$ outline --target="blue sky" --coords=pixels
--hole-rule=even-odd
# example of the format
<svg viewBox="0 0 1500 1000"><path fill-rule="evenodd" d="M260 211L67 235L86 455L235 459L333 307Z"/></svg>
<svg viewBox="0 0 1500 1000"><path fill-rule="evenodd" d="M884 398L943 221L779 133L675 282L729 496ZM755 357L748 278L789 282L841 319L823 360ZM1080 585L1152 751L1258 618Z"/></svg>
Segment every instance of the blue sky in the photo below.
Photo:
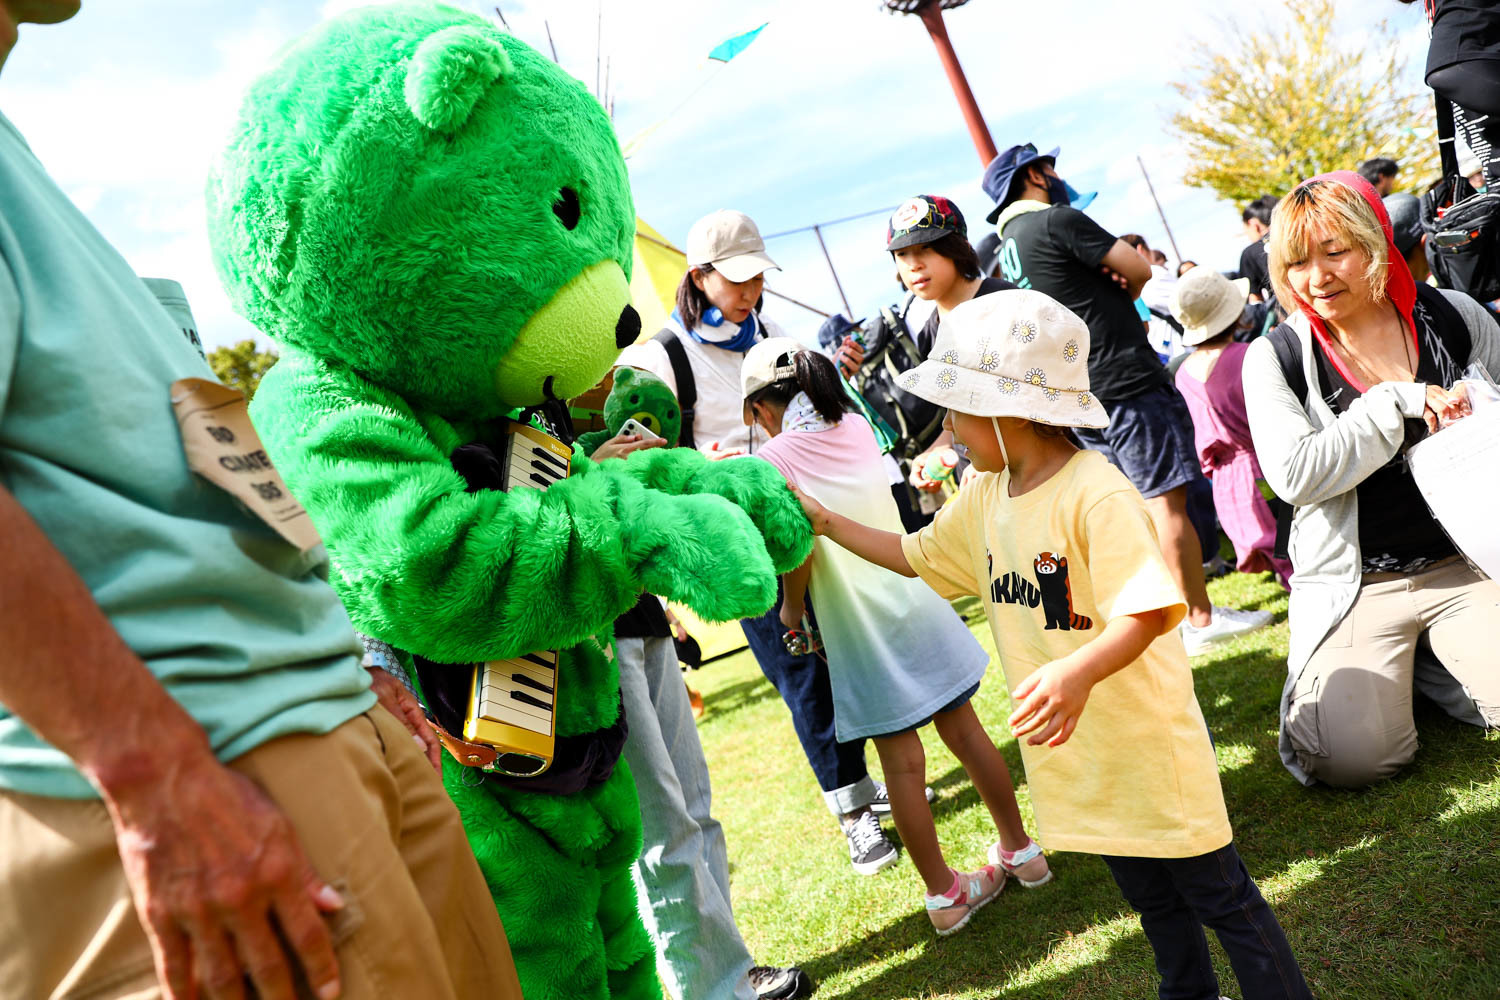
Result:
<svg viewBox="0 0 1500 1000"><path fill-rule="evenodd" d="M679 245L695 218L721 207L747 211L767 234L893 205L916 193L947 194L961 205L977 242L989 204L977 185L981 167L932 45L917 19L886 14L875 0L501 0L500 7L516 36L546 51L545 18L564 67L593 86L599 12L618 132L624 142L671 114L629 161L637 212ZM0 75L0 109L18 126L61 185L141 274L181 280L208 344L230 343L254 332L230 310L208 259L202 187L246 84L271 63L278 48L327 15L361 4L347 1L265 0L250 4L208 0L85 0L82 14L63 26L23 26L20 44ZM1054 0L1045 4L975 0L947 14L948 29L999 149L1022 140L1063 148L1058 167L1077 189L1101 192L1089 213L1113 232L1138 231L1174 258L1135 160L1144 159L1184 256L1218 268L1234 267L1242 242L1237 208L1179 183L1186 164L1163 125L1178 102L1169 82L1186 77L1190 40L1222 37L1233 20L1257 25L1271 6L1203 0ZM876 216L823 231L840 278L857 316L900 298L884 243L884 217ZM815 238L809 233L770 241L769 252L784 267L770 285L830 312L843 307ZM1426 34L1419 10L1386 0L1343 0L1340 32L1357 38L1366 22L1388 17L1419 64ZM710 70L703 59L714 44L767 20L770 25L747 51L729 65ZM774 300L767 310L798 336L811 337L820 317ZM456 5L489 15L494 4L457 0ZM706 81L702 91L672 114L688 91Z"/></svg>

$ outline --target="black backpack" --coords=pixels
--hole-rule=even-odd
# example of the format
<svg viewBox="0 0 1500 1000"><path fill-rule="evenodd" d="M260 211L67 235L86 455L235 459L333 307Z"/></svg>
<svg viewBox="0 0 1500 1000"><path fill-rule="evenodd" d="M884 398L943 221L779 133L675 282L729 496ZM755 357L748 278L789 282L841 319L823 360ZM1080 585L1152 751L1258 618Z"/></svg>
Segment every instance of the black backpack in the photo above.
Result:
<svg viewBox="0 0 1500 1000"><path fill-rule="evenodd" d="M855 378L856 388L869 405L894 432L897 440L892 452L898 459L910 460L930 447L942 431L943 408L900 389L897 383L899 376L919 364L924 358L903 317L890 307L885 307L866 324L865 362Z"/></svg>
<svg viewBox="0 0 1500 1000"><path fill-rule="evenodd" d="M664 348L672 369L677 388L676 394L681 413L681 422L678 443L679 447L696 448L694 429L695 406L697 396L695 378L685 348L673 329L669 327L660 331L652 338Z"/></svg>
<svg viewBox="0 0 1500 1000"><path fill-rule="evenodd" d="M1426 255L1431 269L1441 286L1465 292L1480 301L1488 302L1500 297L1500 192L1476 193L1466 179L1458 174L1454 137L1455 128L1454 109L1444 97L1435 94L1443 179L1420 199L1420 219L1426 238Z"/></svg>

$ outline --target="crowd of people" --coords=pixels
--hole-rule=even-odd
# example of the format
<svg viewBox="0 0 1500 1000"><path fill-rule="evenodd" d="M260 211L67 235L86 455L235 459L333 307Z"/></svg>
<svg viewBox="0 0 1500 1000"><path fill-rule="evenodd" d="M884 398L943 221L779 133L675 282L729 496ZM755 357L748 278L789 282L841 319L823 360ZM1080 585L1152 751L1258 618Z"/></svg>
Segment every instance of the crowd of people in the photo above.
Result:
<svg viewBox="0 0 1500 1000"><path fill-rule="evenodd" d="M1205 815L1126 816L1087 788L1169 784L1200 802L1212 774L1068 773L1032 748L1067 743L1090 691L1128 663L1163 684L1187 671L1167 650L1196 653L1265 625L1269 617L1210 605L1203 570L1223 528L1240 571L1269 573L1292 592L1292 649L1281 721L1281 757L1297 780L1357 788L1393 774L1414 756L1413 690L1427 692L1459 720L1497 727L1495 670L1470 643L1497 622L1495 587L1461 559L1422 501L1398 453L1431 429L1468 411L1457 374L1475 360L1493 368L1500 332L1485 307L1460 291L1415 290L1407 262L1423 259L1413 196L1388 190L1396 165L1384 158L1306 182L1285 199L1257 198L1242 215L1249 242L1234 277L1188 262L1174 273L1137 234L1116 238L1075 208L1050 154L1025 144L1004 151L985 174L998 238L971 245L964 216L949 198L921 194L891 214L885 242L904 290L935 307L909 342L918 362L896 380L900 390L948 412L940 431L914 446L881 442L855 404L892 333L838 316L824 325L821 354L759 318L764 272L775 267L748 216L721 210L693 227L678 309L662 338L624 351L619 364L651 370L678 390L691 371L697 419L729 426L731 436L696 443L709 452L763 456L798 489L822 540L806 566L786 578L778 608L743 625L757 659L786 702L810 762L847 834L854 869L867 875L894 863L898 852L880 830L874 803L885 804L928 891L925 906L939 935L957 930L1012 877L1031 887L1052 876L1020 822L1003 762L973 748L974 650L943 607L932 606L900 578L921 577L942 597L983 597L1017 713L1009 720L1022 743L1039 829L1048 843L1103 854L1148 931L1167 990L1212 974L1198 945L1205 925L1220 933L1247 996L1305 996L1296 964L1222 827ZM915 730L930 722L959 759L994 818L999 839L976 871L950 867L934 837ZM1302 391L1289 402L1280 345L1300 336L1323 378L1321 397ZM1179 724L1163 709L1150 719L1189 742L1146 757L1190 761L1207 748L1194 704ZM1162 576L1170 602L1131 595L1126 613L1109 574ZM862 747L843 778L826 765L867 738L875 743L887 784L865 784ZM1419 338L1404 368L1377 354L1378 323ZM820 634L823 652L790 654L777 637ZM1093 625L1147 617L1131 642ZM1120 491L1134 499L1117 524L1097 501ZM1180 854L1169 837L1131 838L1132 821L1181 834ZM1209 531L1196 530L1193 487L1207 488ZM1351 508L1364 492L1384 499L1358 528ZM1031 629L1064 644L1032 663ZM961 451L957 492L938 453ZM941 514L922 510L911 489L941 496ZM1359 371L1336 402L1328 378ZM1431 595L1397 608L1382 599L1393 593ZM1124 556L1131 531L1142 532L1143 551ZM1232 884L1209 884L1208 857ZM1094 739L1121 738L1095 716ZM1377 418L1369 392L1392 395ZM670 336L692 365L671 362ZM1146 800L1178 801L1159 787Z"/></svg>
<svg viewBox="0 0 1500 1000"><path fill-rule="evenodd" d="M1500 624L1500 588L1470 565L1430 512L1401 456L1414 444L1473 411L1461 379L1472 365L1500 373L1500 325L1482 301L1429 283L1418 199L1394 190L1399 165L1379 157L1253 201L1241 216L1250 243L1229 275L1109 232L1078 208L1053 151L1023 142L1001 152L982 175L994 231L977 241L951 198L916 194L890 214L884 247L903 290L933 310L914 332L895 309L870 322L835 316L820 351L761 317L766 272L778 268L749 216L722 209L695 223L669 323L622 348L615 366L660 378L681 408L679 444L719 461L765 461L783 476L817 538L805 563L781 576L775 605L740 622L753 657L780 697L856 873L871 876L909 857L935 934L957 934L1011 881L1046 892L1060 851L1101 855L1151 943L1164 997L1219 997L1206 928L1224 945L1244 1000L1311 997L1291 946L1238 852L1188 659L1269 625L1270 613L1213 605L1205 582L1224 531L1240 572L1269 573L1290 591L1288 673L1280 705L1279 756L1296 781L1357 789L1395 774L1416 755L1415 692L1471 725L1500 728L1500 671L1486 642ZM12 651L0 668L0 961L18 995L246 995L246 978L259 996L521 996L504 927L441 781L441 744L388 646L362 647L330 586L326 553L252 531L250 510L231 494L198 487L164 391L203 359L163 305L52 182L8 120L0 117L0 470L0 549L12 567L0 590ZM733 917L726 843L661 601L647 593L614 624L626 760L640 798L644 843L633 874L664 987L679 999L806 997L816 986L794 965L756 965ZM994 823L994 844L972 865L938 842L921 732L929 725L959 762ZM1017 738L1034 811L1029 829L992 729ZM603 464L667 444L628 428L591 452ZM1457 59L1428 69L1464 108L1485 110ZM980 599L998 653L998 669L949 601ZM1005 720L982 719L972 700L986 680L1005 684L1014 710ZM1474 113L1464 120L1477 150L1494 127ZM929 414L893 432L880 413ZM101 355L89 337L112 329L116 350ZM873 743L884 780L869 774L865 742ZM73 430L78 411L93 414L86 439Z"/></svg>

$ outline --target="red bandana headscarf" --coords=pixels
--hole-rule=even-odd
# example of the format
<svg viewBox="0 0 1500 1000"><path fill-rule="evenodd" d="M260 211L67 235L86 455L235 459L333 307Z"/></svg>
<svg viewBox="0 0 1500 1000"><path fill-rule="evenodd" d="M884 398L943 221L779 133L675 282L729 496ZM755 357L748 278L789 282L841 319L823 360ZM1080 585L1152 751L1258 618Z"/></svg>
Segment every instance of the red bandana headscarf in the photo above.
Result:
<svg viewBox="0 0 1500 1000"><path fill-rule="evenodd" d="M1419 351L1413 314L1416 298L1416 288L1414 279L1404 257L1395 247L1392 225L1382 200L1371 184L1355 172L1343 170L1321 174L1300 184L1298 189L1315 182L1327 182L1341 184L1354 189L1372 209L1385 237L1387 245L1388 275L1385 295L1395 306L1412 338L1414 351ZM1325 323L1308 302L1296 297L1295 301L1299 310L1308 320L1315 339L1346 381L1362 393L1369 389L1349 371L1333 348Z"/></svg>

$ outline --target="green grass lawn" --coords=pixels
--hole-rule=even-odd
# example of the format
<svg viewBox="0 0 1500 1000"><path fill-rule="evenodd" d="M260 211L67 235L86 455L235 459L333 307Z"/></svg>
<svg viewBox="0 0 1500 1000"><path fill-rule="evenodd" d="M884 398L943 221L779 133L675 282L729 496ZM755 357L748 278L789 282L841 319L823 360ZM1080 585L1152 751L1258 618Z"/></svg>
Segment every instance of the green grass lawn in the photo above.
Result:
<svg viewBox="0 0 1500 1000"><path fill-rule="evenodd" d="M1282 768L1276 750L1277 707L1287 650L1286 597L1271 578L1236 574L1209 585L1215 603L1275 611L1276 624L1193 661L1198 697L1216 742L1221 778L1238 848L1283 925L1315 995L1321 998L1471 1000L1500 999L1500 736L1458 724L1419 698L1420 751L1414 764L1396 779L1359 793L1303 788ZM715 812L727 830L737 921L758 963L799 964L820 983L820 999L997 998L1112 1000L1155 998L1156 980L1149 946L1101 860L1083 854L1051 853L1055 882L1034 891L1013 883L959 935L939 940L922 910L922 884L907 859L871 878L856 875L848 863L845 840L826 810L781 701L746 651L690 675L709 707L700 729L714 786ZM923 732L939 836L951 863L972 869L996 836L987 813L956 762L930 727ZM1002 676L994 663L974 702L1014 775L1021 807L1030 824L1030 806L1017 746L1003 726L1009 710ZM1211 936L1223 993L1239 996L1228 962ZM993 654L992 640L976 604L968 609L974 631Z"/></svg>

